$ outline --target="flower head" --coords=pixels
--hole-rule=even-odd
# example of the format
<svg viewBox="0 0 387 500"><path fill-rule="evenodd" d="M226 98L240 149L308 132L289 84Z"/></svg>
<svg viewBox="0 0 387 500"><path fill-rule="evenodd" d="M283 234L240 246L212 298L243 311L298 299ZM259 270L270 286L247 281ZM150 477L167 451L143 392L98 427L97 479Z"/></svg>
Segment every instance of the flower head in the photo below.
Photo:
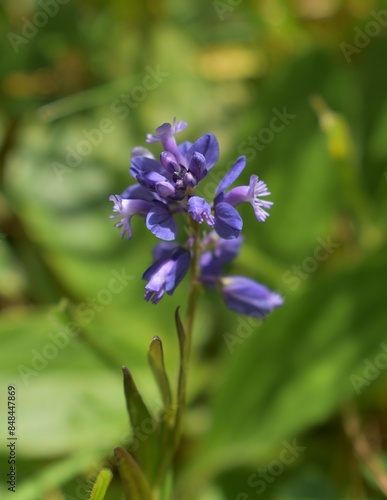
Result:
<svg viewBox="0 0 387 500"><path fill-rule="evenodd" d="M191 253L196 252L201 275L195 277L208 288L219 289L228 307L243 314L256 314L262 317L283 302L281 297L253 280L240 276L222 277L223 268L238 255L242 241L240 234L243 226L243 220L236 208L240 203L247 202L253 206L257 220L264 221L268 215L267 209L272 206L272 202L262 199L270 194L265 183L255 175L251 175L249 185L230 188L246 167L246 156L240 156L219 182L212 201L197 195L196 188L219 159L219 146L216 136L208 132L192 143L187 141L177 144L175 136L187 127L187 122L173 120L172 124L165 123L158 127L155 134L147 134L146 141L151 144L160 143L163 147L158 160L147 148L135 147L131 152L130 172L138 184L129 186L121 195L114 195L109 198L114 204L112 218L120 218L116 226L122 228L121 235L130 239L132 235L131 220L134 215L142 216L148 229L158 238L166 242L155 246L153 263L142 276L147 282L145 289L145 299L157 304L165 294L172 294L187 272L191 261ZM174 242L178 235L178 227L175 219L177 214L185 214L188 225L188 239L184 245ZM210 233L201 235L198 229L198 223L211 228Z"/></svg>
<svg viewBox="0 0 387 500"><path fill-rule="evenodd" d="M187 190L194 188L207 174L209 169L215 164L219 156L219 148L217 138L212 134L205 134L192 144L187 142L177 145L174 135L186 128L187 124L182 121L177 122L174 119L173 124L165 123L156 129L157 134L147 134L147 143L161 142L164 150L160 155L160 161L156 160L147 149L136 148L132 154L130 171L139 183L170 201L181 200L187 195Z"/></svg>

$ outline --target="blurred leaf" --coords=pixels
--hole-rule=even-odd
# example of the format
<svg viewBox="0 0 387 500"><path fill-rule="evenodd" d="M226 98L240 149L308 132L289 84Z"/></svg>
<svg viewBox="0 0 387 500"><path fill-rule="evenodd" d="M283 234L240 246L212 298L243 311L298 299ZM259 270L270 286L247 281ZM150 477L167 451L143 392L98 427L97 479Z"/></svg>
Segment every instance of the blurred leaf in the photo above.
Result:
<svg viewBox="0 0 387 500"><path fill-rule="evenodd" d="M134 442L129 448L133 447L135 451L133 453L137 461L148 478L152 481L155 470L155 465L159 458L159 430L157 421L151 414L143 401L142 397L137 388L130 372L126 367L123 367L124 383L124 387L126 403L134 436ZM151 429L147 426L151 423Z"/></svg>
<svg viewBox="0 0 387 500"><path fill-rule="evenodd" d="M363 360L377 352L379 344L384 340L387 326L387 311L384 305L386 293L387 272L386 249L379 254L374 256L357 268L326 276L314 284L307 292L286 300L284 308L277 311L256 331L246 322L240 322L236 335L241 333L240 342L230 350L236 351L225 355L221 383L216 392L212 428L207 437L204 449L199 462L201 470L220 469L243 463L252 462L265 455L271 447L276 447L281 440L293 438L296 434L325 419L336 410L342 401L357 395L350 377L361 369Z"/></svg>
<svg viewBox="0 0 387 500"><path fill-rule="evenodd" d="M163 348L162 343L159 337L154 337L151 343L148 353L148 359L161 393L166 413L170 412L172 408L172 396L169 382L168 377L165 370Z"/></svg>
<svg viewBox="0 0 387 500"><path fill-rule="evenodd" d="M98 474L95 482L90 496L90 500L104 500L106 492L113 477L113 475L110 469L102 469Z"/></svg>
<svg viewBox="0 0 387 500"><path fill-rule="evenodd" d="M315 110L320 120L320 126L326 135L328 150L331 157L335 160L345 160L354 161L355 153L355 148L351 137L351 133L348 124L344 118L337 113L330 110L320 96L313 96L311 103Z"/></svg>
<svg viewBox="0 0 387 500"><path fill-rule="evenodd" d="M188 357L189 341L179 314L179 308L177 308L175 312L175 321L179 343L180 354L179 359L179 372L178 381L177 400L177 404L174 428L174 434L173 439L174 443L173 448L177 446L181 431L183 415L185 410L188 369Z"/></svg>
<svg viewBox="0 0 387 500"><path fill-rule="evenodd" d="M146 478L136 462L126 450L118 446L114 451L117 464L123 484L126 500L152 500L152 493Z"/></svg>
<svg viewBox="0 0 387 500"><path fill-rule="evenodd" d="M73 478L79 473L88 471L91 463L96 463L102 460L105 454L98 452L89 450L76 453L70 457L59 461L46 467L42 467L42 470L22 483L18 483L15 494L11 496L16 500L34 500L44 498L45 494L53 490ZM86 490L89 485L85 485Z"/></svg>

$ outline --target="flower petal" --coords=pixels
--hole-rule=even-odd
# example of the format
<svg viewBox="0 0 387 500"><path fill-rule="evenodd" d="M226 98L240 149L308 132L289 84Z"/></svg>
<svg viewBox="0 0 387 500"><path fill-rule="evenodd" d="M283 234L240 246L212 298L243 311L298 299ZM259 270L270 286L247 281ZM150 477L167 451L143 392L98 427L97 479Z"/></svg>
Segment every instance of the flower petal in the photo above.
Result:
<svg viewBox="0 0 387 500"><path fill-rule="evenodd" d="M169 274L167 277L165 287L167 294L172 295L175 289L182 280L188 271L190 266L191 258L191 254L189 250L185 249L179 249L174 252L178 256L173 255L176 261L174 272Z"/></svg>
<svg viewBox="0 0 387 500"><path fill-rule="evenodd" d="M131 155L131 159L133 159L137 157L147 157L153 159L154 159L154 157L153 153L148 150L149 149L143 147L137 146L132 149Z"/></svg>
<svg viewBox="0 0 387 500"><path fill-rule="evenodd" d="M171 175L178 171L179 171L179 167L177 163L177 161L175 157L172 153L165 151L163 151L160 155L160 161L163 166L167 171Z"/></svg>
<svg viewBox="0 0 387 500"><path fill-rule="evenodd" d="M162 142L166 140L185 129L188 125L188 123L183 121L177 121L174 117L172 125L169 123L165 123L160 126L156 128L156 134L147 134L146 142L153 143L161 141Z"/></svg>
<svg viewBox="0 0 387 500"><path fill-rule="evenodd" d="M209 204L202 198L198 196L192 196L188 201L187 206L188 212L195 221L201 224L205 220L209 226L214 226L215 222L215 218L211 213L211 208Z"/></svg>
<svg viewBox="0 0 387 500"><path fill-rule="evenodd" d="M200 258L200 263L201 277L206 277L211 276L215 277L220 275L223 267L236 258L239 253L243 239L240 235L238 238L227 240L219 237L214 230L204 239L204 245L209 249L203 252Z"/></svg>
<svg viewBox="0 0 387 500"><path fill-rule="evenodd" d="M237 238L242 230L243 224L242 219L237 210L227 203L221 202L215 205L215 230L220 237L226 239L230 239Z"/></svg>
<svg viewBox="0 0 387 500"><path fill-rule="evenodd" d="M131 185L127 188L125 190L121 195L122 200L123 199L139 199L143 200L152 201L154 198L154 193L151 192L146 188L140 185L134 184L135 185Z"/></svg>
<svg viewBox="0 0 387 500"><path fill-rule="evenodd" d="M227 188L237 179L245 167L246 165L246 157L244 156L239 157L220 182L216 190L215 197L224 192L223 191Z"/></svg>
<svg viewBox="0 0 387 500"><path fill-rule="evenodd" d="M154 304L158 303L166 291L170 296L177 286L184 277L188 270L190 265L191 255L190 251L182 247L176 246L172 246L167 250L167 244L160 244L164 246L163 255L145 271L142 278L148 282L145 288L145 298L148 302L150 299Z"/></svg>
<svg viewBox="0 0 387 500"><path fill-rule="evenodd" d="M197 180L198 181L202 180L207 174L206 161L204 155L198 152L195 152L191 157L189 161L188 167L190 172L192 173Z"/></svg>
<svg viewBox="0 0 387 500"><path fill-rule="evenodd" d="M156 129L157 134L147 134L147 139L145 140L149 143L161 142L165 150L172 153L180 163L185 161L178 148L176 142L174 135L187 127L187 123L182 121L177 122L175 118L172 125L169 123L165 123Z"/></svg>
<svg viewBox="0 0 387 500"><path fill-rule="evenodd" d="M204 135L197 140L190 148L186 154L186 158L188 163L190 162L191 158L195 152L201 153L205 157L206 161L206 167L208 171L218 160L219 156L219 145L217 139L214 135L209 133Z"/></svg>
<svg viewBox="0 0 387 500"><path fill-rule="evenodd" d="M191 147L192 146L192 142L188 141L184 141L184 142L178 145L178 149L181 154L185 157L188 151Z"/></svg>
<svg viewBox="0 0 387 500"><path fill-rule="evenodd" d="M233 206L237 206L241 203L246 202L250 203L253 207L257 221L263 222L270 214L264 209L270 209L273 204L273 202L267 200L263 200L262 197L272 194L268 191L266 184L255 175L251 175L250 179L249 186L238 186L232 189L225 194L222 201L229 203Z"/></svg>
<svg viewBox="0 0 387 500"><path fill-rule="evenodd" d="M117 212L117 215L110 215L111 219L122 217L120 221L115 224L116 227L122 227L121 236L123 239L126 233L128 241L132 237L131 218L135 215L145 217L150 210L154 207L154 202L152 202L140 199L124 199L118 195L112 195L108 199L113 202L113 212Z"/></svg>
<svg viewBox="0 0 387 500"><path fill-rule="evenodd" d="M130 173L131 173L133 177L137 178L138 174L143 174L147 172L156 172L161 175L167 173L159 161L154 159L143 156L137 156L139 157L132 158L131 161Z"/></svg>
<svg viewBox="0 0 387 500"><path fill-rule="evenodd" d="M283 298L278 294L272 291L265 286L249 278L241 276L229 276L221 279L221 291L226 304L228 308L241 314L263 318L275 308L283 304Z"/></svg>
<svg viewBox="0 0 387 500"><path fill-rule="evenodd" d="M156 172L147 172L143 174L141 172L137 177L138 182L146 188L156 192L162 197L166 197L171 196L176 194L176 189L173 183L168 180L165 176L160 174Z"/></svg>
<svg viewBox="0 0 387 500"><path fill-rule="evenodd" d="M169 257L173 251L179 247L179 243L165 242L161 242L154 247L152 253L154 261L155 261Z"/></svg>
<svg viewBox="0 0 387 500"><path fill-rule="evenodd" d="M177 226L172 214L170 213L169 209L161 204L156 204L149 212L146 218L146 225L149 230L157 237L163 240L167 241L171 241L176 238L177 230Z"/></svg>

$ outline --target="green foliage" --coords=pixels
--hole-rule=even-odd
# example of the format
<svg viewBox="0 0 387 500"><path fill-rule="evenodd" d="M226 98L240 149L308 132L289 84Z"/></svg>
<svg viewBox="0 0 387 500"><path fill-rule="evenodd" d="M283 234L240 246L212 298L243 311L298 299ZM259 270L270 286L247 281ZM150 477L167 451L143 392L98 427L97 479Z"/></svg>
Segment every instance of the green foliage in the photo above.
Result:
<svg viewBox="0 0 387 500"><path fill-rule="evenodd" d="M154 240L140 220L133 220L134 239L122 242L110 216L109 194L119 193L131 181L127 171L130 150L158 125L175 117L189 122L189 138L211 131L219 136L222 172L242 153L249 158L243 181L255 172L268 184L274 204L268 221L257 226L250 206L243 207L245 245L232 271L264 281L284 295L286 304L261 325L229 313L215 294L201 297L194 328L183 445L176 456L179 499L252 500L258 495L257 471L280 461L285 445L296 441L304 450L277 475L271 473L260 498L284 500L347 498L383 499L371 470L356 461L342 426L342 406L353 399L376 447L385 456L386 372L382 364L387 329L386 170L387 99L381 69L387 48L386 25L359 48L357 38L385 7L381 1L269 2L176 2L90 2L51 3L59 9L30 39L23 35L25 20L32 21L44 2L6 0L0 15L4 46L1 59L0 236L0 393L0 415L6 415L6 386L17 387L18 484L14 499L89 498L97 472L120 456L127 498L171 498L171 475L159 491L152 492L125 447L131 437L120 370L127 365L137 387L125 371L127 406L141 393L141 415L134 416L135 426L161 408L172 407L182 349L174 331L174 311L186 303L187 283L154 307L143 300L142 272L151 264ZM104 493L106 500L124 498L113 466L114 477ZM6 426L0 425L0 470L7 471ZM161 432L150 435L137 454L147 453L164 438ZM216 178L215 167L202 189L211 191ZM10 32L27 39L15 47L9 39ZM349 62L343 51L343 42L355 48ZM281 130L271 127L279 112L283 117ZM135 456L142 465L151 463L146 456ZM0 497L8 494L2 480ZM144 80L157 84L146 90Z"/></svg>
<svg viewBox="0 0 387 500"><path fill-rule="evenodd" d="M104 500L107 490L112 479L113 475L110 469L102 469L98 475L91 494L90 500Z"/></svg>

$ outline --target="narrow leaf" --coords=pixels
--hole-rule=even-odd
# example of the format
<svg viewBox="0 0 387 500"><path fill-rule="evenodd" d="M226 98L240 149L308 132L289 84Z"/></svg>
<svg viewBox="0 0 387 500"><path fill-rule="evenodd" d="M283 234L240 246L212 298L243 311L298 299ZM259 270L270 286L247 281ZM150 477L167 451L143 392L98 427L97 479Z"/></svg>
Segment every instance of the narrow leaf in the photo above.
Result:
<svg viewBox="0 0 387 500"><path fill-rule="evenodd" d="M180 361L178 385L177 400L177 407L175 420L174 437L174 447L176 447L180 437L183 413L184 411L186 396L187 374L188 369L187 348L187 337L179 313L179 308L177 308L175 314L175 318L180 350Z"/></svg>
<svg viewBox="0 0 387 500"><path fill-rule="evenodd" d="M170 386L167 374L166 375L164 360L163 348L161 340L159 337L154 337L151 343L148 355L148 359L161 393L165 409L167 415L172 406L172 398Z"/></svg>
<svg viewBox="0 0 387 500"><path fill-rule="evenodd" d="M131 374L128 368L124 366L122 367L124 379L124 388L126 401L126 405L129 413L132 426L135 427L141 424L143 420L147 418L152 418L139 392Z"/></svg>
<svg viewBox="0 0 387 500"><path fill-rule="evenodd" d="M181 362L184 357L185 348L186 344L186 335L179 313L179 307L178 307L175 312L175 321L178 335L180 351L181 360Z"/></svg>
<svg viewBox="0 0 387 500"><path fill-rule="evenodd" d="M163 350L162 343L158 337L154 337L151 343L148 355L149 362L162 395L164 406L164 412L162 421L160 423L160 446L159 459L155 478L157 485L161 482L170 464L173 452L173 444L174 436L173 434L174 412L172 397L169 381L165 369Z"/></svg>
<svg viewBox="0 0 387 500"><path fill-rule="evenodd" d="M152 500L152 491L144 474L135 460L123 447L116 447L114 451L116 462L122 481L126 500Z"/></svg>
<svg viewBox="0 0 387 500"><path fill-rule="evenodd" d="M90 500L104 500L107 490L113 477L112 470L104 468L99 472L95 482L91 493Z"/></svg>
<svg viewBox="0 0 387 500"><path fill-rule="evenodd" d="M159 446L158 439L158 424L155 418L153 418L145 404L136 386L132 376L127 367L123 367L124 387L127 409L129 414L134 436L130 449L146 474L148 478L152 478L154 474L154 470L158 455L157 451Z"/></svg>

